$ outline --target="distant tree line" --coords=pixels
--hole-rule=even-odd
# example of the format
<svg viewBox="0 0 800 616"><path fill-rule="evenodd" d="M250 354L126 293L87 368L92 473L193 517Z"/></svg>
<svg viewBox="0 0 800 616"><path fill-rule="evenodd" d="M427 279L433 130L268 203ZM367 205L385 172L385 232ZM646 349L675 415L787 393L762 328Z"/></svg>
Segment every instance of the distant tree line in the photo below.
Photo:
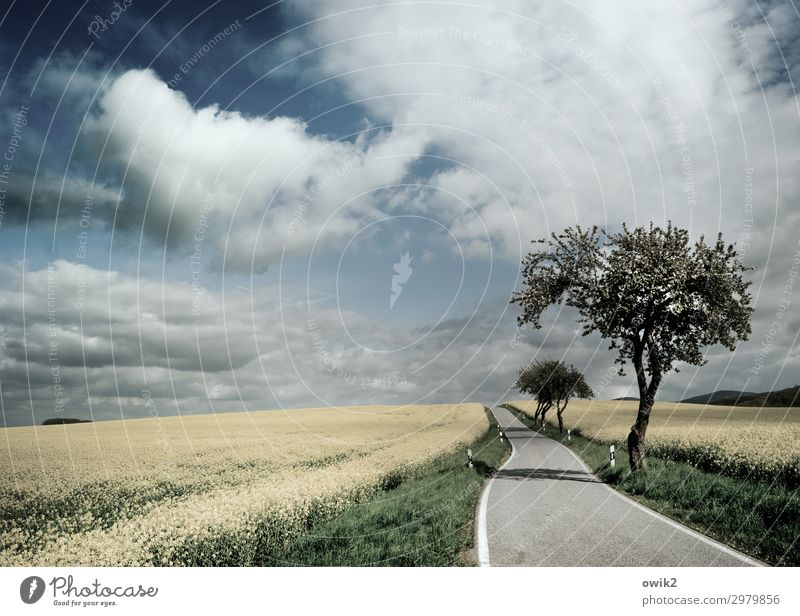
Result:
<svg viewBox="0 0 800 616"><path fill-rule="evenodd" d="M65 424L86 423L91 423L93 420L88 420L73 418L48 418L42 422L42 425L61 425Z"/></svg>
<svg viewBox="0 0 800 616"><path fill-rule="evenodd" d="M800 406L800 386L794 386L782 390L759 393L741 393L735 396L717 399L707 403L709 404L726 406L787 407L796 407Z"/></svg>

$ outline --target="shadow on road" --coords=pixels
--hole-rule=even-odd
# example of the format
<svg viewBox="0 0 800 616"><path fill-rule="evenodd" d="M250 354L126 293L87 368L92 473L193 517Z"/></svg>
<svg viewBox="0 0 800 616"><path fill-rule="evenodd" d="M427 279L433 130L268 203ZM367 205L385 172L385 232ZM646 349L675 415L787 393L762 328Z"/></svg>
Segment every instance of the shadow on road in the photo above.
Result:
<svg viewBox="0 0 800 616"><path fill-rule="evenodd" d="M495 467L487 465L483 461L479 460L474 460L474 466L475 472L485 477L489 477L496 474L497 470Z"/></svg>
<svg viewBox="0 0 800 616"><path fill-rule="evenodd" d="M544 479L570 481L575 481L589 483L602 483L600 480L584 471L560 469L505 469L497 472L496 477L499 479L525 480L530 479Z"/></svg>

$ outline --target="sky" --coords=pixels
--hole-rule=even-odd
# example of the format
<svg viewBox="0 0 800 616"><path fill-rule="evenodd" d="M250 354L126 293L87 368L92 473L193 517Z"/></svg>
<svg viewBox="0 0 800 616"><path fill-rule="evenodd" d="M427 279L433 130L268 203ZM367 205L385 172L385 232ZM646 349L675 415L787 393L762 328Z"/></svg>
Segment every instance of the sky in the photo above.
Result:
<svg viewBox="0 0 800 616"><path fill-rule="evenodd" d="M533 241L577 223L607 228L673 222L696 238L722 233L748 266L755 309L752 335L734 350L708 347L703 367L680 365L663 382L658 398L669 401L721 389L764 391L800 383L800 300L795 283L800 265L800 101L800 13L793 1L697 0L664 3L606 2L354 2L343 0L189 2L13 0L0 16L0 406L4 426L33 424L52 417L115 419L179 414L346 405L481 402L490 406L520 396L512 389L518 368L534 359L559 358L583 370L598 399L636 394L632 375L618 376L607 340L581 335L574 311L557 305L546 312L541 330L517 326L518 307L508 301L521 284L520 263Z"/></svg>

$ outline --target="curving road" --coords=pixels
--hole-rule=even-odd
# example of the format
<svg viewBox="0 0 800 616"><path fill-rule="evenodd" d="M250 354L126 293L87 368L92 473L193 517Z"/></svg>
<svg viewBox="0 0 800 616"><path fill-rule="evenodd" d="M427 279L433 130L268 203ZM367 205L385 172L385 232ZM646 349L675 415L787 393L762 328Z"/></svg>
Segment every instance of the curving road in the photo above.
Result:
<svg viewBox="0 0 800 616"><path fill-rule="evenodd" d="M486 486L479 506L477 538L480 565L499 566L757 566L762 564L638 504L597 479L573 452L556 442L529 429L505 409L495 408L493 413L511 441L514 451L511 457Z"/></svg>

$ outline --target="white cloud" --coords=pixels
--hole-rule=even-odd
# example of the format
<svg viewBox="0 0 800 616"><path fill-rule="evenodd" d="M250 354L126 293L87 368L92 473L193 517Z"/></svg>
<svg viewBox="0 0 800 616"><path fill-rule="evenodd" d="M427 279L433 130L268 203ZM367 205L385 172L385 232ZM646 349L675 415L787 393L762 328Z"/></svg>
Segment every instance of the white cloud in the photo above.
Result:
<svg viewBox="0 0 800 616"><path fill-rule="evenodd" d="M469 400L495 402L510 386L515 368L533 353L524 336L512 345L515 328L509 312L493 330L500 314L477 313L468 329L462 321L445 324L427 333L365 318L357 313L341 313L334 302L311 304L293 299L289 289L266 287L254 289L254 297L238 288L224 296L210 289L170 280L156 280L57 261L42 269L24 271L22 263L0 267L0 283L6 291L0 298L0 393L7 425L31 422L31 406L36 423L53 416L91 416L100 419L146 416L142 390L150 391L164 413L256 409L322 405L380 404ZM376 350L369 350L352 339L343 328L345 322Z"/></svg>
<svg viewBox="0 0 800 616"><path fill-rule="evenodd" d="M574 223L607 225L660 223L669 219L698 235L723 232L728 240L738 240L746 262L757 267L752 275L756 307L753 335L726 370L729 355L712 350L719 370L708 367L682 382L688 387L733 377L741 386L771 388L761 375L745 382L761 342L768 333L796 251L800 193L800 104L789 76L797 73L800 18L786 6L699 0L681 5L583 2L567 6L511 1L484 7L424 5L385 2L365 8L358 3L320 0L296 8L318 18L308 37L332 43L310 69L344 83L351 98L367 98L370 112L388 121L418 126L425 130L433 152L456 161L454 166L434 173L429 182L439 190L410 194L410 207L438 214L466 248L518 260L530 240ZM800 323L795 315L784 324L777 343L768 353L769 372L785 385L795 352L791 351ZM681 397L678 382L664 389ZM788 314L798 315L796 298ZM752 202L743 192L752 184ZM374 34L346 42L357 34Z"/></svg>
<svg viewBox="0 0 800 616"><path fill-rule="evenodd" d="M211 211L204 248L218 265L225 257L227 267L248 270L262 271L278 259L285 247L289 254L306 251L318 240L325 243L348 236L374 207L372 198L361 194L400 180L425 146L419 138L404 130L366 132L354 142L333 140L310 135L301 121L287 117L264 118L250 117L215 107L193 108L180 92L172 90L151 71L131 70L117 77L99 100L99 110L87 123L88 142L83 146L100 155L105 172L122 177L122 202L115 222L123 228L144 229L157 241L166 241L184 251L192 245L204 202Z"/></svg>
<svg viewBox="0 0 800 616"><path fill-rule="evenodd" d="M783 85L759 86L758 76L780 69L771 30L734 8L729 18L713 0L641 6L624 3L581 3L571 6L506 2L491 7L422 5L386 2L366 8L355 2L319 0L296 8L308 16L333 15L315 22L309 36L315 41L333 42L309 69L343 83L352 98L367 98L370 112L390 122L420 126L436 151L465 165L436 173L431 182L459 194L478 211L494 242L512 261L518 257L520 228L525 238L577 222L616 225L623 220L636 224L669 219L698 233L722 230L735 239L743 227L741 190L745 168L752 168L761 206L760 228L773 230L765 210L785 207L799 196L795 166L800 147L797 96ZM464 210L433 196L435 208L454 223L459 237L466 242L481 241L482 228L459 219ZM768 14L777 23L779 43L800 28L797 17L775 7ZM742 31L750 51L744 50L738 32ZM775 176L781 179L780 193L776 192Z"/></svg>
<svg viewBox="0 0 800 616"><path fill-rule="evenodd" d="M0 283L5 290L0 300L0 396L6 425L39 422L49 417L74 416L101 419L146 417L143 389L151 392L161 414L333 405L430 403L469 400L492 405L520 395L512 390L517 368L535 357L556 357L572 363L584 371L599 398L627 395L632 378L618 378L607 343L596 336L581 337L571 310L547 312L542 331L517 330L512 311L500 301L487 301L467 317L446 319L433 329L397 327L390 322L339 311L333 301L306 304L287 288L261 287L250 293L238 289L223 295L209 288L168 280L156 280L57 261L44 269L24 271L22 263L0 267ZM760 349L758 343L732 353L716 349L705 368L685 367L665 380L660 399L679 399L698 392L740 387L749 377L748 390L768 390L775 381L787 384L800 367L800 358L787 335L775 339L759 376L748 376Z"/></svg>

